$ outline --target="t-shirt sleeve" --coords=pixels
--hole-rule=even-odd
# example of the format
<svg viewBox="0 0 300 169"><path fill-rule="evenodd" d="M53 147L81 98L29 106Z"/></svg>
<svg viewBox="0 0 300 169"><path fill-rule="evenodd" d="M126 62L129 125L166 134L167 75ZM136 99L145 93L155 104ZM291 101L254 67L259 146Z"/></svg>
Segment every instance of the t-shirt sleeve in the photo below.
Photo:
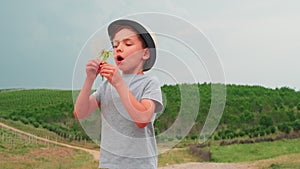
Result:
<svg viewBox="0 0 300 169"><path fill-rule="evenodd" d="M156 104L155 113L158 113L162 111L163 109L162 94L159 82L157 78L151 78L151 79L147 84L144 89L142 97L142 99L150 99L154 101L155 101Z"/></svg>
<svg viewBox="0 0 300 169"><path fill-rule="evenodd" d="M101 86L99 86L96 91L92 93L92 96L95 97L98 102L101 102L101 96L100 95L101 91L100 93Z"/></svg>

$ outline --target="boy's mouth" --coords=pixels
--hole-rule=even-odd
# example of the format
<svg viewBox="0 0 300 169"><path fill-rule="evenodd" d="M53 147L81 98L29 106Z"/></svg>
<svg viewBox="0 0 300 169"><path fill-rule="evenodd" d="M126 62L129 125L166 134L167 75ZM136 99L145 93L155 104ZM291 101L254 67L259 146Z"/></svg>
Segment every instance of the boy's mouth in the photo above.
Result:
<svg viewBox="0 0 300 169"><path fill-rule="evenodd" d="M117 61L123 61L124 59L122 56L118 55L117 57Z"/></svg>

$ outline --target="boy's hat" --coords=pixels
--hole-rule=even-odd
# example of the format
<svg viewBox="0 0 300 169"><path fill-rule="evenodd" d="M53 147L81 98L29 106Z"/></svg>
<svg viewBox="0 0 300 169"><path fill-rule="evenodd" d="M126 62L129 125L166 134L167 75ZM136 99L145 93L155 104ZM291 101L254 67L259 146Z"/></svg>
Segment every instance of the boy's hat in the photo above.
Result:
<svg viewBox="0 0 300 169"><path fill-rule="evenodd" d="M130 27L137 32L146 45L147 48L149 48L150 54L150 56L148 60L146 60L143 66L143 71L147 71L147 70L151 69L155 62L156 58L156 39L154 33L149 30L150 29L147 30L145 26L143 26L139 23L135 21L123 19L118 20L114 21L108 26L108 32L111 42L112 42L115 35L116 31L119 31L119 27L122 26L128 26Z"/></svg>

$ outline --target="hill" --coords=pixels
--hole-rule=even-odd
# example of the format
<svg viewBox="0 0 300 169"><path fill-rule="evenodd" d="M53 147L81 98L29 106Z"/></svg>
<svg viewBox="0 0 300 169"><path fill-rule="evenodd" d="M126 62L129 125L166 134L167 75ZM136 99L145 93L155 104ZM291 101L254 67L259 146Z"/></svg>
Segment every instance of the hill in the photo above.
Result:
<svg viewBox="0 0 300 169"><path fill-rule="evenodd" d="M258 86L236 85L226 85L226 105L219 126L211 138L215 140L236 138L239 137L248 137L253 138L273 134L296 132L300 130L300 92L286 87L273 89ZM88 139L88 137L82 129L79 123L73 116L73 108L72 91L66 90L31 89L33 90L0 90L0 118L7 120L20 121L25 124L33 126L37 128L43 128L56 133L59 136L73 140ZM163 85L162 87L164 98L167 102L164 112L158 118L155 123L156 135L166 130L173 124L177 117L183 100L181 90L182 85L188 88L198 88L200 95L199 111L194 126L190 132L188 137L192 139L197 139L204 123L211 104L211 84L206 83L202 84ZM194 93L188 93L192 96Z"/></svg>

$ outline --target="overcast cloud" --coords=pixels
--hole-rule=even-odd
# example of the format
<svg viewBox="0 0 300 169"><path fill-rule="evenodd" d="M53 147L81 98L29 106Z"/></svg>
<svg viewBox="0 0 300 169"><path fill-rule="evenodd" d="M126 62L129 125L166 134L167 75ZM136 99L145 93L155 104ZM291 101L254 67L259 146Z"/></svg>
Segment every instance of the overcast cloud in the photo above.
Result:
<svg viewBox="0 0 300 169"><path fill-rule="evenodd" d="M272 88L286 86L299 90L300 84L298 63L300 63L300 21L300 1L292 0L237 1L233 0L211 1L176 1L172 0L148 1L125 1L121 0L111 1L89 0L91 1L79 0L75 1L67 0L40 1L36 0L8 0L2 2L0 8L1 18L0 36L1 51L0 73L1 79L0 88L48 88L71 89L74 66L80 51L86 42L97 30L116 18L143 12L160 12L181 18L198 28L210 41L217 51L225 75L226 83L259 85ZM204 75L203 78L196 78L200 82L210 81ZM170 60L163 60L164 64L171 64ZM184 73L178 80L184 81ZM176 74L181 72L172 72Z"/></svg>

